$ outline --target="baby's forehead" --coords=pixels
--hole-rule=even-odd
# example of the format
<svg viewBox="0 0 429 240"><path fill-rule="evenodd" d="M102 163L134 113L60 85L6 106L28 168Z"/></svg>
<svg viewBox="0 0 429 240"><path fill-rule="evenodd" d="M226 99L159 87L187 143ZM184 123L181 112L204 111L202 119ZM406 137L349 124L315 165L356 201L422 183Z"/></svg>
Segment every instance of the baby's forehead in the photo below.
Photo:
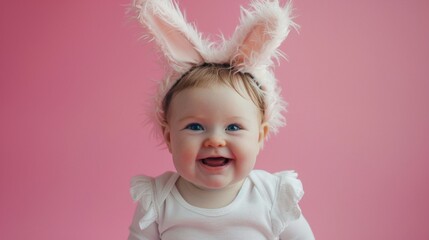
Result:
<svg viewBox="0 0 429 240"><path fill-rule="evenodd" d="M176 118L183 118L190 117L203 118L207 115L208 116L232 118L236 118L240 117L248 119L254 119L252 118L260 119L262 115L259 108L245 92L245 91L241 93L235 90L232 86L228 86L223 84L220 84L209 87L194 87L185 89L177 93L173 98L171 102L170 110L168 116Z"/></svg>

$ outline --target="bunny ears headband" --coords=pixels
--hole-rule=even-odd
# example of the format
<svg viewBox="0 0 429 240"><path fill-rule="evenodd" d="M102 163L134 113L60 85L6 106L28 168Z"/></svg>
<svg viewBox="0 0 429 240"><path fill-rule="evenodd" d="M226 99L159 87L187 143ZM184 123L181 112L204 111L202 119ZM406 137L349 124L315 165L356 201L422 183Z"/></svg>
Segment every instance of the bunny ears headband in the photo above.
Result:
<svg viewBox="0 0 429 240"><path fill-rule="evenodd" d="M285 120L281 113L285 108L285 103L280 96L280 90L272 70L273 60L282 55L278 48L292 28L298 27L292 20L291 13L292 8L290 2L281 7L278 0L253 0L250 5L250 9L241 8L241 14L240 23L230 40L222 39L221 43L213 43L203 38L193 25L187 23L177 4L169 0L133 0L133 7L137 13L137 19L146 28L161 50L169 68L164 79L160 82L158 92L155 101L155 112L156 120L161 126L164 121L165 115L162 108L162 102L167 92L181 76L194 67L205 63L228 64L238 71L251 74L261 87L264 93L264 98L266 106L264 120L269 123L270 131L276 133L279 127L284 126Z"/></svg>

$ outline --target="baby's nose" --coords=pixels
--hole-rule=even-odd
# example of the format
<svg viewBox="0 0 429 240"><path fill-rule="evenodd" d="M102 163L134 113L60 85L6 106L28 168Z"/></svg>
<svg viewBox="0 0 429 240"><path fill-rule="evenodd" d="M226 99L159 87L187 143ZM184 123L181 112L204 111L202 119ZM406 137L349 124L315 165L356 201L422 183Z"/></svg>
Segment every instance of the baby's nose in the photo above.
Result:
<svg viewBox="0 0 429 240"><path fill-rule="evenodd" d="M222 137L218 136L209 136L204 142L204 147L224 147L226 144L226 142Z"/></svg>

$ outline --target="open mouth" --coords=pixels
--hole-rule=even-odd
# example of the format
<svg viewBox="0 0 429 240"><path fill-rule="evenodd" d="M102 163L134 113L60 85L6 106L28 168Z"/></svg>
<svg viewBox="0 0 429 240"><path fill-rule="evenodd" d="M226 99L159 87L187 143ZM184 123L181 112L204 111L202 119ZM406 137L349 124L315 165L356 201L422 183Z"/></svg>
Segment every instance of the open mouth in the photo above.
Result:
<svg viewBox="0 0 429 240"><path fill-rule="evenodd" d="M215 157L213 158L206 158L201 160L202 163L207 166L212 167L221 167L227 165L230 161L231 159L220 157Z"/></svg>

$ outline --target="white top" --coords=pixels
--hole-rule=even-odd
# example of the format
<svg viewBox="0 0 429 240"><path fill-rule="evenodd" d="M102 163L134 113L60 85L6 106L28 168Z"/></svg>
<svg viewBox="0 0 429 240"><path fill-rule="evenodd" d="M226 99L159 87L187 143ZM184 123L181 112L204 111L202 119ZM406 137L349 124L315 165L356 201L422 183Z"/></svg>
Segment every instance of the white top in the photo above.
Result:
<svg viewBox="0 0 429 240"><path fill-rule="evenodd" d="M175 186L176 181L179 177L178 173L167 172L156 178L144 176L137 176L132 179L131 188L131 194L134 200L139 202L130 229L129 240L156 239L175 240L204 239L208 240L215 239L265 239L279 239L310 240L315 238L297 203L303 196L302 184L297 178L297 174L291 170L274 174L259 170L253 170L245 181L234 201L225 207L214 209L206 209L193 206L185 201Z"/></svg>

